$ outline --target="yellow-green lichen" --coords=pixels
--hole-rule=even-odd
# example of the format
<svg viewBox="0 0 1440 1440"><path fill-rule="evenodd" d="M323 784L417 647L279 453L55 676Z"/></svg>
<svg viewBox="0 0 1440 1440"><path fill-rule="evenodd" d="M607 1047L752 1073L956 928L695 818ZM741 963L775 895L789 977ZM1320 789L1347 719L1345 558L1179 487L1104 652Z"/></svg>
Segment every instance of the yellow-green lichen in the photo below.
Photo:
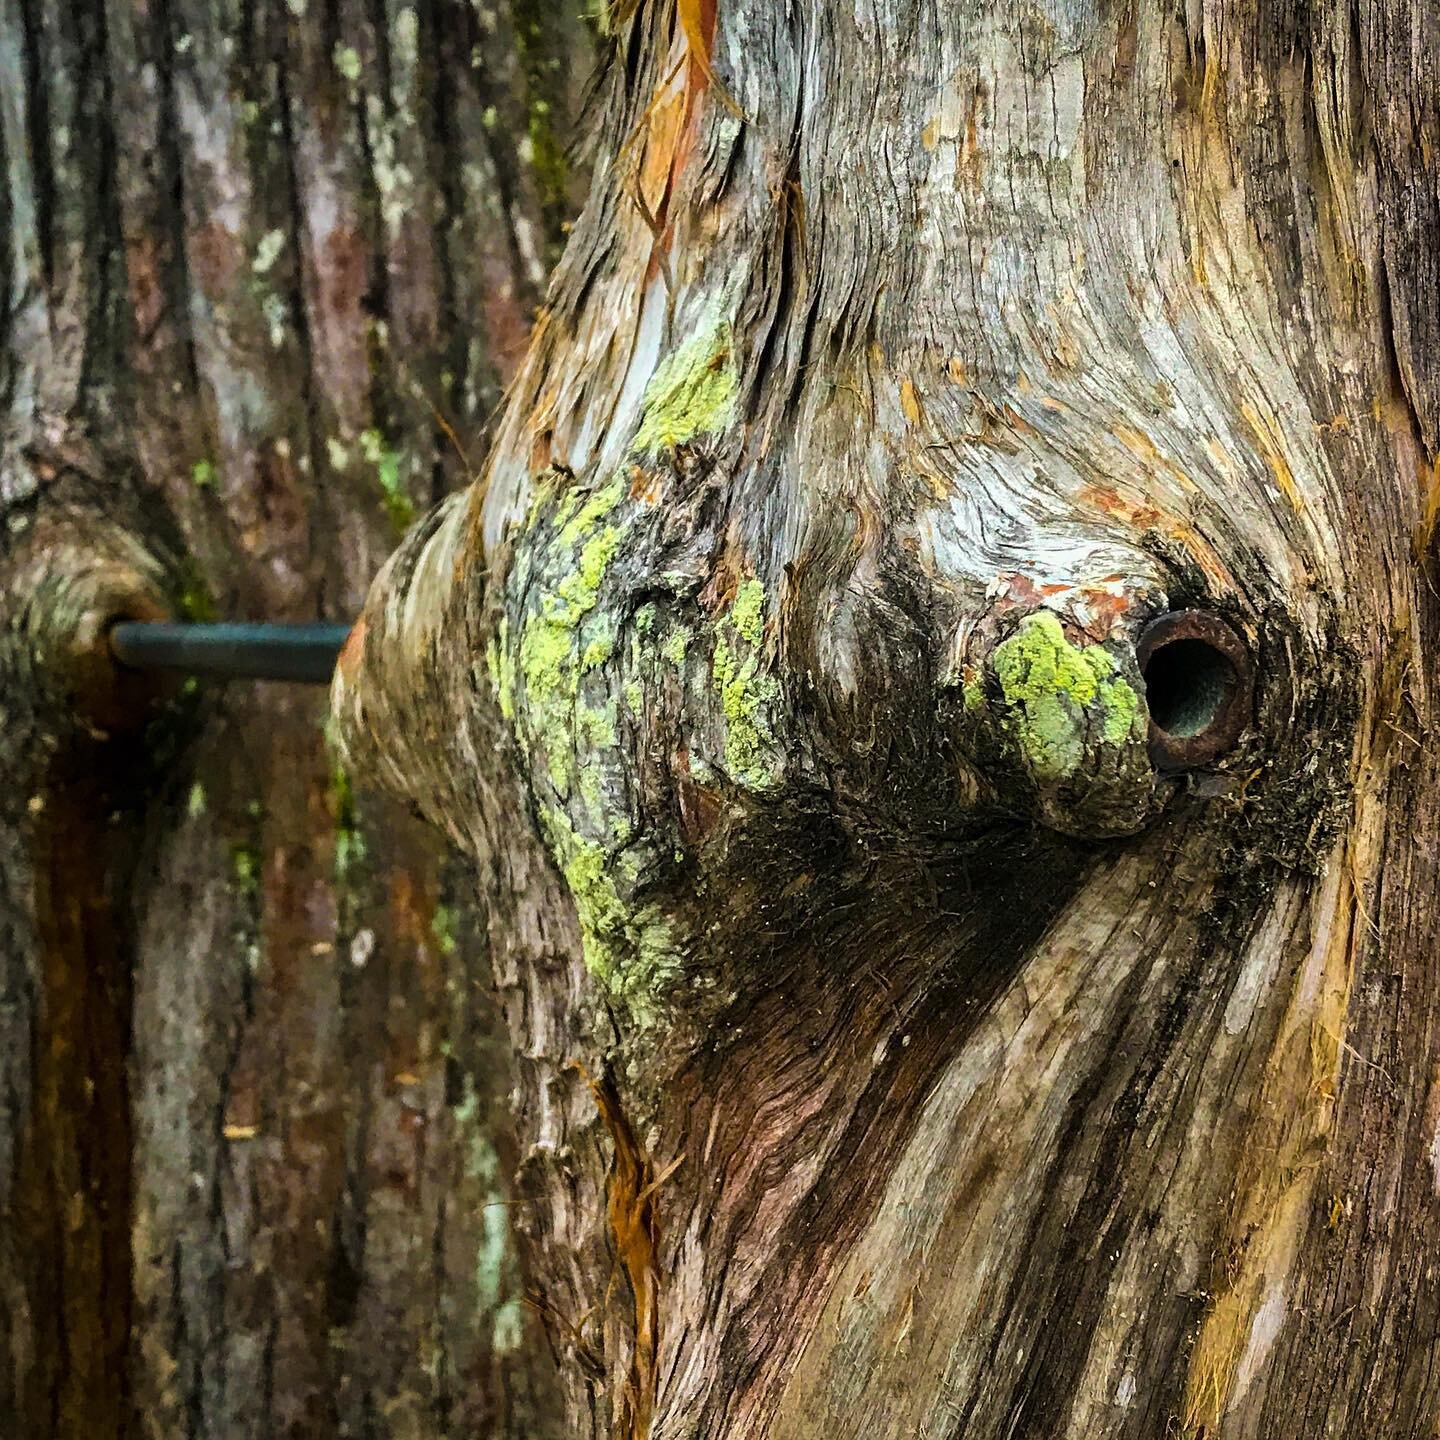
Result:
<svg viewBox="0 0 1440 1440"><path fill-rule="evenodd" d="M389 445L380 431L372 428L361 432L358 441L362 456L374 468L384 507L397 536L403 535L414 521L416 507L404 487L401 471L401 457Z"/></svg>
<svg viewBox="0 0 1440 1440"><path fill-rule="evenodd" d="M597 820L602 816L604 800L602 771L597 765L581 767L578 785L580 796L591 818Z"/></svg>
<svg viewBox="0 0 1440 1440"><path fill-rule="evenodd" d="M721 432L732 422L738 386L729 325L715 309L692 337L677 348L658 366L647 385L643 402L643 416L632 447L636 453L650 453L673 448L703 435Z"/></svg>
<svg viewBox="0 0 1440 1440"><path fill-rule="evenodd" d="M617 742L615 701L611 700L603 707L577 706L575 717L575 731L583 749L590 749L615 746Z"/></svg>
<svg viewBox="0 0 1440 1440"><path fill-rule="evenodd" d="M682 626L677 625L667 636L661 652L665 659L678 668L684 665L689 638L687 630Z"/></svg>
<svg viewBox="0 0 1440 1440"><path fill-rule="evenodd" d="M361 826L350 775L346 766L337 759L332 763L329 790L330 807L335 823L334 873L337 885L343 887L357 865L364 861L367 851L366 841Z"/></svg>
<svg viewBox="0 0 1440 1440"><path fill-rule="evenodd" d="M779 700L779 687L774 678L761 672L759 655L753 652L763 634L763 585L752 579L741 586L733 605L718 627L713 651L712 671L725 719L725 763L731 779L751 789L768 789L778 783L774 741L769 719L769 709Z"/></svg>
<svg viewBox="0 0 1440 1440"><path fill-rule="evenodd" d="M359 80L362 72L362 63L358 52L352 48L337 43L332 53L332 61L337 72L352 85Z"/></svg>
<svg viewBox="0 0 1440 1440"><path fill-rule="evenodd" d="M763 633L763 614L764 588L760 581L748 578L739 585L731 610L731 619L737 633L753 645L760 645Z"/></svg>
<svg viewBox="0 0 1440 1440"><path fill-rule="evenodd" d="M678 971L678 961L671 944L671 926L655 906L629 907L620 895L612 875L630 858L631 879L635 870L632 856L613 858L602 844L577 833L565 812L548 807L541 811L542 828L576 905L581 934L583 958L588 969L643 1018L652 995Z"/></svg>
<svg viewBox="0 0 1440 1440"><path fill-rule="evenodd" d="M1101 683L1098 691L1103 708L1102 734L1107 743L1117 745L1125 743L1127 739L1143 736L1146 726L1140 709L1139 698L1133 687L1124 680L1119 678Z"/></svg>
<svg viewBox="0 0 1440 1440"><path fill-rule="evenodd" d="M456 913L452 907L443 903L437 904L432 915L430 926L431 936L440 955L447 958L454 955L458 948Z"/></svg>
<svg viewBox="0 0 1440 1440"><path fill-rule="evenodd" d="M519 670L524 682L529 725L540 746L553 785L562 796L569 793L576 727L575 705L582 673L603 663L613 650L613 630L604 630L581 646L580 627L598 604L600 586L623 537L618 526L600 524L620 502L624 492L624 477L618 474L570 514L556 535L556 555L573 557L573 568L554 584L541 590L539 612L525 621L519 644ZM497 667L503 678L505 645L502 638Z"/></svg>
<svg viewBox="0 0 1440 1440"><path fill-rule="evenodd" d="M657 989L679 966L668 944L669 926L655 905L636 905L628 898L642 874L642 856L624 802L624 773L618 734L620 699L638 714L645 698L638 675L632 675L616 694L618 675L588 680L592 673L614 669L622 635L617 618L602 603L608 573L629 530L629 521L616 513L628 491L628 467L592 493L573 489L562 496L551 486L532 509L530 525L544 527L545 535L527 557L520 581L532 599L517 638L501 629L489 662L492 678L530 756L532 780L541 786L540 820L546 843L575 901L586 965L635 1017L648 1015ZM636 666L659 617L654 603L639 607L630 630L629 658ZM504 699L507 671L523 694L523 704Z"/></svg>
<svg viewBox="0 0 1440 1440"><path fill-rule="evenodd" d="M1068 641L1058 618L1049 611L1027 616L1015 634L995 648L993 666L1004 703L1003 724L1013 737L1029 770L1040 781L1059 781L1076 773L1085 760L1087 736L1095 723L1104 741L1115 746L1143 736L1143 720L1135 690L1124 678L1114 676L1115 659L1099 645L1075 646Z"/></svg>
<svg viewBox="0 0 1440 1440"><path fill-rule="evenodd" d="M236 891L243 895L253 894L258 888L260 873L260 856L254 847L244 844L238 844L231 847L231 864L233 881Z"/></svg>
<svg viewBox="0 0 1440 1440"><path fill-rule="evenodd" d="M193 561L182 562L175 599L178 616L185 620L201 623L213 622L217 618L218 609L208 583Z"/></svg>
<svg viewBox="0 0 1440 1440"><path fill-rule="evenodd" d="M502 717L508 722L513 722L515 712L514 699L514 666L509 644L509 625L507 617L501 617L496 634L487 645L486 652L487 669Z"/></svg>
<svg viewBox="0 0 1440 1440"><path fill-rule="evenodd" d="M588 640L582 654L580 663L582 672L587 672L598 668L608 660L614 652L616 638L613 621L603 626L598 633Z"/></svg>

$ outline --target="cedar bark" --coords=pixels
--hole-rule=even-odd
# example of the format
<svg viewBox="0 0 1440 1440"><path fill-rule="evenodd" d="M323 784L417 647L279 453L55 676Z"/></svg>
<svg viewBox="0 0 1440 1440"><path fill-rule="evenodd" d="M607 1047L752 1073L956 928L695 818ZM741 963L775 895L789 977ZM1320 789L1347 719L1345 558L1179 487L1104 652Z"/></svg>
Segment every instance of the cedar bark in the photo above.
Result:
<svg viewBox="0 0 1440 1440"><path fill-rule="evenodd" d="M165 0L93 5L0 0L0 1434L31 1439L534 1436L554 1434L553 1358L524 1293L511 1236L509 1065L468 880L428 829L351 777L325 742L325 697L276 686L153 686L115 670L103 634L114 617L351 618L379 564L418 513L469 480L586 170L568 148L596 35L570 9L529 3Z"/></svg>
<svg viewBox="0 0 1440 1440"><path fill-rule="evenodd" d="M558 1349L570 1435L735 1440L742 1437L1426 1437L1438 1424L1440 816L1434 739L1440 354L1440 20L1427 0L825 3L630 6L605 105L606 147L481 482L416 527L378 579L336 679L336 718L353 761L419 806L473 857L514 1055L527 1256ZM1137 637L1153 616L1189 606L1218 613L1243 637L1256 666L1252 723L1222 760L1176 776L1150 767Z"/></svg>

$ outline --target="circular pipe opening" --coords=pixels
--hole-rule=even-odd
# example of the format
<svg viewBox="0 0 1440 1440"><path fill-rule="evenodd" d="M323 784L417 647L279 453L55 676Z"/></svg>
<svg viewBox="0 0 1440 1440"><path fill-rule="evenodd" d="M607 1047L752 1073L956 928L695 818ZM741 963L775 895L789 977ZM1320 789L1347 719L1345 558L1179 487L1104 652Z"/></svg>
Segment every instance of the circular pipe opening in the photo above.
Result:
<svg viewBox="0 0 1440 1440"><path fill-rule="evenodd" d="M1150 755L1157 768L1172 770L1193 768L1214 760L1234 746L1249 719L1252 705L1253 671L1248 649L1237 633L1219 617L1203 610L1181 610L1158 617L1142 632L1136 656L1145 683L1150 722Z"/></svg>

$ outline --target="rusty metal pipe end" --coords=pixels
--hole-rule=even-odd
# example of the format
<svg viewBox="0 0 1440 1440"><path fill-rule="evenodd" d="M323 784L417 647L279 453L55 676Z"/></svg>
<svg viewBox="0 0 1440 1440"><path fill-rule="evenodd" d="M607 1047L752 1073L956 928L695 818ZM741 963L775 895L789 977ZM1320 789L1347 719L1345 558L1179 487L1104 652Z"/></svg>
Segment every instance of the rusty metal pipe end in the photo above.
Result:
<svg viewBox="0 0 1440 1440"><path fill-rule="evenodd" d="M1233 748L1253 715L1254 670L1250 652L1242 637L1226 622L1208 611L1189 609L1162 614L1146 626L1139 639L1135 654L1145 685L1150 718L1149 755L1157 769L1170 772L1197 768L1219 758Z"/></svg>

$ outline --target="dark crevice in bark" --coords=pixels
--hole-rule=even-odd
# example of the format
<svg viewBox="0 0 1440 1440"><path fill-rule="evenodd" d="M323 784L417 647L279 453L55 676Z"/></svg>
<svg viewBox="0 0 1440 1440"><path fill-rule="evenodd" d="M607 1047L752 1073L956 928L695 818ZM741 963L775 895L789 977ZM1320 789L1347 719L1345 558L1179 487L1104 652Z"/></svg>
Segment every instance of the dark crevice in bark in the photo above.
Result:
<svg viewBox="0 0 1440 1440"><path fill-rule="evenodd" d="M286 296L287 314L297 340L302 391L299 398L300 426L306 438L306 458L314 489L312 502L318 515L333 509L334 501L324 481L329 471L323 460L324 450L320 411L315 392L316 374L316 354L304 300L304 273L302 235L304 231L302 190L296 167L296 146L288 67L282 63L275 66L275 109L280 132L283 172L284 232L296 258ZM323 579L318 586L316 613L320 618L337 618L337 604L327 596ZM349 619L341 611L338 618Z"/></svg>
<svg viewBox="0 0 1440 1440"><path fill-rule="evenodd" d="M117 148L113 130L107 122L113 112L111 76L107 62L108 36L103 6L83 7L77 12L81 31L75 51L75 83L80 99L74 123L83 130L86 153L83 158L86 213L82 221L96 238L86 245L89 310L84 327L86 342L77 380L77 391L82 397L101 396L99 407L91 399L89 407L113 424L115 392L124 388L120 365L123 348L125 277L117 179Z"/></svg>
<svg viewBox="0 0 1440 1440"><path fill-rule="evenodd" d="M36 218L35 231L43 284L48 291L54 279L53 234L53 199L55 190L51 151L52 135L49 116L48 89L43 82L45 67L40 34L42 0L20 0L18 8L23 46L27 153L34 182L32 196Z"/></svg>
<svg viewBox="0 0 1440 1440"><path fill-rule="evenodd" d="M1144 1224L1151 1199L1135 1179L1139 1164L1151 1170L1165 1163L1164 1149L1144 1140L1139 1129L1153 1089L1175 1058L1175 1048L1183 1037L1203 1051L1212 1046L1224 1013L1219 1001L1232 990L1235 978L1226 957L1239 954L1259 918L1254 900L1236 907L1226 900L1223 883L1201 932L1204 937L1185 970L1174 976L1155 1031L1140 1042L1143 1047L1117 1093L1114 1056L1135 1054L1134 1038L1126 1035L1151 972L1142 953L1098 1052L1104 1057L1069 1104L1066 1131L1057 1140L1044 1188L1055 1201L1037 1214L1025 1251L1034 1260L1015 1272L1006 1306L1009 1316L1026 1315L1042 1292L1052 1319L1027 1351L1022 1384L1010 1415L994 1432L1021 1440L1044 1440L1064 1430L1090 1357L1093 1332L1066 1323L1066 1317L1091 1313L1112 1282L1115 1257L1124 1254L1131 1233ZM1171 1307L1168 1327L1153 1327L1148 1341L1157 1373L1177 1376L1168 1391L1157 1388L1146 1401L1154 1421L1170 1429L1177 1423L1185 1398L1172 1359L1186 1351L1200 1308L1195 1297ZM1072 1207L1062 1199L1080 1153L1089 1152L1084 1191ZM1007 1327L997 1330L989 1359L993 1366L1000 1350L1017 1343ZM1134 1155L1137 1142L1152 1148L1149 1158ZM973 1416L969 1413L954 1432L958 1440Z"/></svg>
<svg viewBox="0 0 1440 1440"><path fill-rule="evenodd" d="M936 1078L962 1049L1024 957L1095 861L1082 848L1067 852L1018 829L994 831L928 858L921 871L813 882L791 915L768 913L773 950L743 967L747 973L785 975L787 985L768 994L747 990L731 1021L717 1024L720 1034L739 1024L767 1036L764 1057L748 1054L741 1071L725 1047L707 1056L693 1092L683 1081L676 1087L696 1116L685 1153L704 1149L703 1126L719 1125L726 1144L772 1148L771 1173L774 1182L838 1121L841 1128L826 1144L824 1162L767 1250L773 1267L727 1338L716 1368L721 1379L699 1419L701 1433L720 1433L746 1411L747 1394L785 1351L783 1331L804 1296L872 1217L895 1157L904 1150ZM881 1039L893 1058L866 1081L845 1089L805 1127L769 1133L746 1112L778 1090L806 1088L804 1080L786 1075L799 1053L847 1066ZM728 1231L711 1238L717 1263L744 1234L766 1192L762 1186L743 1196L716 1197ZM1014 902L1037 869L1048 876L1044 901L1019 909ZM875 896L892 897L878 914ZM867 1001L867 987L888 998ZM807 1257L799 1271L788 1257ZM797 940L811 963L794 952Z"/></svg>
<svg viewBox="0 0 1440 1440"><path fill-rule="evenodd" d="M467 368L464 319L458 314L456 241L459 219L463 214L459 152L452 126L458 103L454 78L446 66L426 67L430 89L421 119L432 156L439 204L435 228L438 264L438 330L447 339L442 374L448 370L451 380L431 399L436 412L448 418L452 433L459 410L456 403ZM436 423L436 457L431 469L427 506L438 504L448 490L444 457L450 442ZM421 28L434 36L436 46L461 43L459 35L448 35L442 27L440 0L425 0L417 6ZM468 472L473 467L463 453L460 460Z"/></svg>
<svg viewBox="0 0 1440 1440"><path fill-rule="evenodd" d="M132 742L115 741L107 750L58 762L129 780L120 786L56 769L33 830L43 1000L36 1036L34 1097L12 1200L11 1218L23 1258L38 1361L21 1413L32 1431L65 1440L127 1440L134 1420L126 1360L132 1312L131 1251L130 991L135 942L126 899L132 880L140 801L149 760Z"/></svg>
<svg viewBox="0 0 1440 1440"><path fill-rule="evenodd" d="M1377 330L1382 342L1392 393L1403 400L1413 439L1421 453L1429 452L1425 419L1419 407L1424 399L1415 393L1409 365L1402 357L1396 334L1395 285L1390 256L1382 257L1379 269Z"/></svg>

